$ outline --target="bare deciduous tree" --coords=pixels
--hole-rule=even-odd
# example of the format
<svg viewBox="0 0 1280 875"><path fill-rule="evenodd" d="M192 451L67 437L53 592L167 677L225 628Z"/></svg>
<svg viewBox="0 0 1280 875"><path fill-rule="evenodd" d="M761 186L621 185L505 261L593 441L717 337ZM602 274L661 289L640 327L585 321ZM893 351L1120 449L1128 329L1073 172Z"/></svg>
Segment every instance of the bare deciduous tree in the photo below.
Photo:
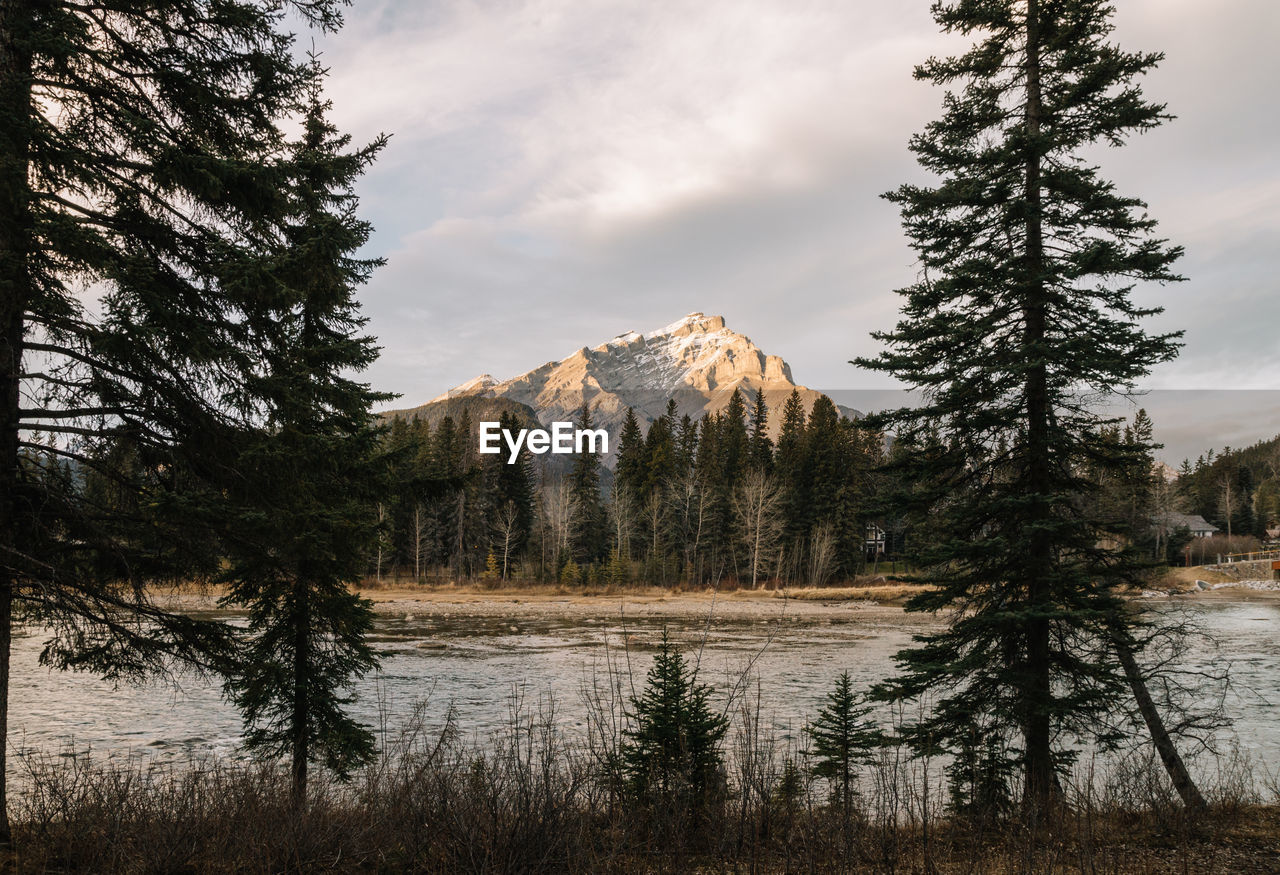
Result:
<svg viewBox="0 0 1280 875"><path fill-rule="evenodd" d="M810 555L809 572L811 585L818 587L824 585L831 576L835 564L836 540L834 527L828 522L815 527L810 537L809 550Z"/></svg>
<svg viewBox="0 0 1280 875"><path fill-rule="evenodd" d="M734 495L734 512L741 529L750 558L751 587L755 590L759 585L759 572L762 561L767 562L774 549L783 529L783 520L781 512L781 493L774 479L761 470L751 470L744 478Z"/></svg>
<svg viewBox="0 0 1280 875"><path fill-rule="evenodd" d="M610 506L609 510L615 529L615 544L619 555L627 559L631 558L630 539L634 524L634 503L630 490L626 487L619 484L615 478L610 490Z"/></svg>
<svg viewBox="0 0 1280 875"><path fill-rule="evenodd" d="M427 518L423 506L415 503L412 520L415 578L416 583L422 581L422 557L427 528Z"/></svg>
<svg viewBox="0 0 1280 875"><path fill-rule="evenodd" d="M1235 492L1232 475L1228 473L1219 478L1217 484L1219 491L1219 506L1221 514L1225 517L1228 538L1232 538L1232 519L1239 506L1239 500Z"/></svg>
<svg viewBox="0 0 1280 875"><path fill-rule="evenodd" d="M545 484L541 491L542 511L548 530L551 534L554 550L553 562L558 562L568 551L573 526L578 514L577 503L568 484L561 479Z"/></svg>
<svg viewBox="0 0 1280 875"><path fill-rule="evenodd" d="M690 470L673 484L668 494L678 535L684 549L684 565L687 574L693 574L693 560L698 556L705 514L705 495L696 473Z"/></svg>
<svg viewBox="0 0 1280 875"><path fill-rule="evenodd" d="M505 581L508 577L509 560L515 541L515 537L519 529L519 512L514 502L508 501L495 517L493 524L494 537L501 552L501 579Z"/></svg>

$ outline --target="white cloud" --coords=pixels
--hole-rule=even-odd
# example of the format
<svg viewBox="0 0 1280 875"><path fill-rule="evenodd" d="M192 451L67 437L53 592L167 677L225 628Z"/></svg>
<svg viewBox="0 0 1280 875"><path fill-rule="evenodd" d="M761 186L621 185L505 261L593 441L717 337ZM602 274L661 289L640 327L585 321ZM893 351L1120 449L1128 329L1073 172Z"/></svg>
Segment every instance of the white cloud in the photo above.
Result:
<svg viewBox="0 0 1280 875"><path fill-rule="evenodd" d="M876 3L869 0L649 0L442 0L430 3L384 1L354 5L345 31L323 43L339 122L363 139L385 129L395 136L362 187L367 212L381 231L372 248L391 257L366 294L367 308L386 351L371 377L417 402L485 370L502 377L627 329L651 329L693 309L718 312L769 350L789 358L798 379L826 388L885 385L883 377L855 372L846 359L873 349L867 332L892 327L898 303L891 290L913 279L912 259L892 208L876 196L919 174L905 148L908 137L937 113L942 94L910 79L912 65L963 42L937 33L925 3ZM1157 372L1157 384L1183 387L1232 380L1275 387L1280 369L1277 221L1280 172L1273 159L1280 122L1268 111L1280 65L1268 44L1280 23L1280 4L1251 0L1206 4L1180 0L1132 0L1118 12L1116 39L1129 49L1165 49L1169 57L1144 85L1152 98L1169 101L1178 121L1121 149L1100 153L1105 173L1125 191L1147 198L1163 232L1187 247L1188 283L1140 294L1169 308L1159 326L1190 329L1183 359Z"/></svg>

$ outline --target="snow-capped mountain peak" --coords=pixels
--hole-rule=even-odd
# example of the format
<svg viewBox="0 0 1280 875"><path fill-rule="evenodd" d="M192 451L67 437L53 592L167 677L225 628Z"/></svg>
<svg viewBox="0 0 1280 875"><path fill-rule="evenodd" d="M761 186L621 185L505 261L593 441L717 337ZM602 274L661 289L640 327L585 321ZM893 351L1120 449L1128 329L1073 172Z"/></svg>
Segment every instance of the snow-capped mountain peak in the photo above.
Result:
<svg viewBox="0 0 1280 875"><path fill-rule="evenodd" d="M764 353L747 337L727 327L724 317L694 312L662 328L647 332L627 331L595 347L582 347L560 361L551 361L521 375L500 382L485 373L434 398L428 405L463 398L504 398L530 406L543 423L573 420L584 402L592 405L594 422L616 434L630 406L644 423L651 422L663 413L669 400L675 398L680 412L696 417L723 409L736 389L742 391L750 405L758 391L763 393L770 410L778 411L792 390L799 389L807 410L819 393L795 384L788 364L780 357ZM781 416L770 416L770 430L776 433Z"/></svg>

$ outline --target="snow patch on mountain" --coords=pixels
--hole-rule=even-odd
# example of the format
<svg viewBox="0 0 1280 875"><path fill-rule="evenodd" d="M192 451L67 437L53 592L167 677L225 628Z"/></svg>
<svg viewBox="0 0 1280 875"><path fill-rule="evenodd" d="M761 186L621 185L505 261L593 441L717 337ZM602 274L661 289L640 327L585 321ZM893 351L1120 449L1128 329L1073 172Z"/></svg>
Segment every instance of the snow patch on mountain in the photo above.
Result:
<svg viewBox="0 0 1280 875"><path fill-rule="evenodd" d="M485 373L442 394L428 404L464 397L504 397L533 407L542 423L573 420L584 402L591 405L596 423L616 436L629 406L645 424L663 414L669 399L675 399L680 413L696 417L723 409L736 389L742 391L750 405L758 391L763 393L770 410L770 431L777 435L782 404L793 390L798 390L807 410L821 393L796 384L784 359L764 353L747 337L728 328L723 317L694 312L662 328L648 332L626 331L595 347L582 347L559 361L551 361L521 375L500 382Z"/></svg>

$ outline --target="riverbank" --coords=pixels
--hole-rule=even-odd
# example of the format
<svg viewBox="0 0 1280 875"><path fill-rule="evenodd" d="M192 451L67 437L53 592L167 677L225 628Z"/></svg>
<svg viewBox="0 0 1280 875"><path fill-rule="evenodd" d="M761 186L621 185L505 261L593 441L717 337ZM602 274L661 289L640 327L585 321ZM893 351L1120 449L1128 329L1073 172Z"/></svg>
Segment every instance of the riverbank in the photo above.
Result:
<svg viewBox="0 0 1280 875"><path fill-rule="evenodd" d="M926 588L909 582L877 578L847 586L764 589L667 588L638 585L579 587L518 583L501 585L483 581L457 583L365 582L356 590L371 601L378 612L392 614L422 611L437 615L507 616L615 619L622 617L693 617L711 615L728 621L786 618L813 620L868 619L889 623L903 615L906 601ZM1165 599L1194 602L1280 602L1280 582L1243 580L1209 568L1174 568L1152 583L1150 588L1130 593L1132 599ZM213 610L224 592L220 587L182 587L160 591L158 598L189 610Z"/></svg>
<svg viewBox="0 0 1280 875"><path fill-rule="evenodd" d="M554 613L567 616L615 617L622 613L643 616L693 616L710 613L725 619L747 619L781 615L815 619L855 616L882 619L902 614L906 601L927 587L900 581L889 581L839 587L719 590L709 587L694 590L639 586L572 588L561 585L528 585L498 586L475 583L426 584L398 583L362 586L358 591L373 602L376 609L394 611L424 604L434 611L473 614L522 614ZM1239 580L1211 569L1175 569L1149 588L1128 594L1135 600L1157 596L1189 601L1280 601L1280 585L1267 581Z"/></svg>
<svg viewBox="0 0 1280 875"><path fill-rule="evenodd" d="M394 747L345 787L317 774L310 787L305 815L295 809L285 768L267 765L214 763L160 769L53 757L34 765L42 792L24 796L13 807L14 848L0 864L14 873L275 872L518 872L539 873L655 872L1006 873L1013 872L1204 873L1208 875L1275 873L1280 855L1280 813L1273 796L1231 785L1209 787L1210 807L1191 815L1160 791L1154 764L1119 784L1067 789L1063 805L1033 829L1014 814L956 818L945 814L943 791L887 755L858 773L859 796L849 810L832 801L830 787L749 727L740 749L751 752L750 769L729 768L723 792L698 805L676 794L637 795L620 782L604 747L567 746L555 733L520 718L490 746L474 747L449 730Z"/></svg>
<svg viewBox="0 0 1280 875"><path fill-rule="evenodd" d="M1029 871L1266 872L1280 853L1280 797L1268 778L1280 758L1273 721L1276 603L1232 606L1225 590L1186 596L1240 664L1240 687L1256 691L1260 703L1232 702L1244 757L1203 763L1204 786L1216 808L1197 823L1184 821L1151 762L1137 761L1088 787L1071 786L1072 806L1051 834L1033 842L1016 820L982 826L946 820L944 776L937 761L927 773L892 749L866 767L860 813L847 822L830 807L830 787L804 771L797 728L815 715L838 672L848 670L861 690L892 672L892 657L913 635L946 621L873 600L869 588L728 592L637 589L408 585L366 588L378 614L373 640L383 659L383 669L354 690L353 716L382 730L387 757L346 788L318 781L309 820L293 824L281 772L241 761L239 715L222 701L218 685L189 680L179 696L168 686L115 688L85 675L51 674L38 664L39 638L22 636L15 642L15 711L31 722L13 729L36 752L14 780L39 784L15 820L25 856L18 871L703 871L998 872ZM714 813L714 830L658 818L665 810L619 798L617 778L602 770L620 741L625 699L601 700L617 679L643 680L653 646L669 624L675 639L700 654L704 677L727 707L733 725L725 743L729 795ZM177 594L187 608L214 607L217 592ZM1217 663L1216 652L1190 649L1189 659ZM1172 595L1147 602L1154 611L1184 598ZM75 744L48 731L53 725L75 733Z"/></svg>

